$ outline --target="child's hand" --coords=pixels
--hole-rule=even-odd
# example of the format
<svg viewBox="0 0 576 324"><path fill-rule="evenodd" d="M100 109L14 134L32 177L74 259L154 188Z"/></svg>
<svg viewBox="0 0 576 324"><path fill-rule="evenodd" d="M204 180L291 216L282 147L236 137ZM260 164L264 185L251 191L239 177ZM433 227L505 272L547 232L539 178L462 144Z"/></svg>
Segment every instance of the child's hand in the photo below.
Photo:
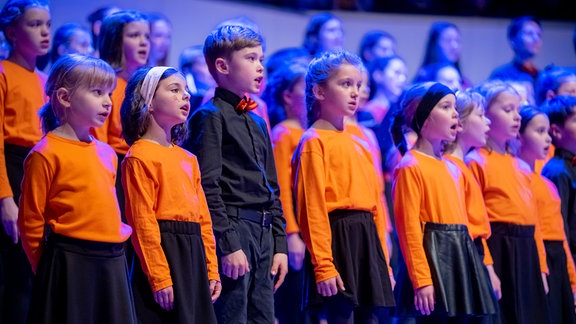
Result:
<svg viewBox="0 0 576 324"><path fill-rule="evenodd" d="M221 294L222 286L221 282L217 280L210 280L209 283L211 298L212 303L214 303L220 295Z"/></svg>
<svg viewBox="0 0 576 324"><path fill-rule="evenodd" d="M414 301L416 310L420 311L422 315L430 315L434 311L435 297L434 289L433 285L429 285L415 289L415 294Z"/></svg>
<svg viewBox="0 0 576 324"><path fill-rule="evenodd" d="M499 279L494 270L493 265L486 265L489 275L490 281L491 281L494 293L498 301L502 298L501 283Z"/></svg>
<svg viewBox="0 0 576 324"><path fill-rule="evenodd" d="M287 235L288 250L289 254L288 255L289 264L292 269L297 271L302 268L306 248L304 243L302 239L300 238L299 233L291 233Z"/></svg>
<svg viewBox="0 0 576 324"><path fill-rule="evenodd" d="M288 256L283 253L276 253L273 257L273 263L271 269L271 274L274 278L274 292L280 287L283 282L288 271Z"/></svg>
<svg viewBox="0 0 576 324"><path fill-rule="evenodd" d="M549 292L549 288L547 280L547 274L543 272L541 273L542 279L542 280L544 288L545 294L548 294Z"/></svg>
<svg viewBox="0 0 576 324"><path fill-rule="evenodd" d="M245 274L250 271L248 262L245 253L241 249L227 255L221 257L222 273L226 276L236 281L240 276L246 275Z"/></svg>
<svg viewBox="0 0 576 324"><path fill-rule="evenodd" d="M163 309L167 311L171 311L173 309L174 305L174 297L173 288L174 287L170 286L163 289L157 291L153 293L154 299L162 308Z"/></svg>
<svg viewBox="0 0 576 324"><path fill-rule="evenodd" d="M1 216L2 224L7 235L11 238L13 243L18 244L19 232L17 224L18 216L18 208L12 196L1 199L0 208L0 212Z"/></svg>
<svg viewBox="0 0 576 324"><path fill-rule="evenodd" d="M325 297L329 297L337 294L339 288L342 292L346 290L344 286L343 282L339 274L336 277L330 278L323 281L318 282L317 285L318 293L323 296Z"/></svg>

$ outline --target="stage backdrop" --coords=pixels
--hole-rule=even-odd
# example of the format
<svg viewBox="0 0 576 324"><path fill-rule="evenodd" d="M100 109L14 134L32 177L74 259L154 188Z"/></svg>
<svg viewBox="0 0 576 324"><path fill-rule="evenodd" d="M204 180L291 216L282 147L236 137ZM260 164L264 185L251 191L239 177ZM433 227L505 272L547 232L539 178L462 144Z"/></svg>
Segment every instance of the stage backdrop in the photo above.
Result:
<svg viewBox="0 0 576 324"><path fill-rule="evenodd" d="M202 44L208 32L221 21L242 15L249 17L258 24L266 41L266 53L269 54L283 47L298 46L302 44L303 36L309 16L317 12L299 12L264 6L224 1L160 0L118 0L114 2L102 0L81 1L77 0L52 0L51 5L54 30L63 23L74 22L89 26L86 18L89 13L99 7L113 3L123 9L134 9L146 12L161 12L171 20L173 25L173 42L171 47L169 65L177 66L179 53L184 48L191 45ZM461 67L464 74L475 83L485 80L493 68L512 59L512 53L506 38L506 28L510 19L467 17L409 15L374 13L334 11L342 19L345 32L345 48L356 53L361 37L366 32L373 29L382 29L397 37L399 54L407 60L410 81L422 61L428 29L434 21L443 20L452 22L458 25L462 34L462 52ZM536 61L537 65L541 68L550 63L565 66L576 66L576 56L572 43L572 37L576 22L542 21L544 46Z"/></svg>

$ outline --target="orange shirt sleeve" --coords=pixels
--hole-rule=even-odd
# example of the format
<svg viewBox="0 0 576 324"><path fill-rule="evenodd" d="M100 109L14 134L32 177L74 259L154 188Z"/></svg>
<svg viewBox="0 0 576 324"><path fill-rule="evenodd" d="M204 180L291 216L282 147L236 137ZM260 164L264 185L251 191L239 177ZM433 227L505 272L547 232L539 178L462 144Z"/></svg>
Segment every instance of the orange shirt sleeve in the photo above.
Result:
<svg viewBox="0 0 576 324"><path fill-rule="evenodd" d="M22 183L22 193L19 205L18 223L21 233L22 246L35 273L42 253L42 243L44 236L44 230L46 221L44 217L46 205L49 196L50 186L54 177L54 171L48 161L40 154L36 152L32 152L26 159L24 165L24 175Z"/></svg>
<svg viewBox="0 0 576 324"><path fill-rule="evenodd" d="M5 157L4 146L4 126L5 122L4 117L5 104L7 89L7 83L6 76L2 64L0 64L0 198L12 197L13 193L10 185L7 173Z"/></svg>
<svg viewBox="0 0 576 324"><path fill-rule="evenodd" d="M302 237L310 253L314 267L315 277L317 282L323 281L337 276L338 273L333 263L332 250L331 248L332 242L328 212L325 198L326 178L325 167L319 141L313 140L307 143L301 150L296 161L295 170L295 189L297 193L297 213Z"/></svg>
<svg viewBox="0 0 576 324"><path fill-rule="evenodd" d="M132 240L135 250L140 259L143 270L147 277L153 292L160 290L173 285L167 260L161 246L161 239L159 227L155 213L155 204L157 200L157 194L155 176L151 170L142 162L136 158L130 157L126 157L122 164L122 180L125 194L126 204L125 210L127 219L133 229Z"/></svg>
<svg viewBox="0 0 576 324"><path fill-rule="evenodd" d="M423 246L423 233L422 224L420 219L421 203L423 193L421 176L416 168L412 167L400 167L396 169L395 180L393 188L394 204L394 212L399 241L410 277L414 288L419 288L433 284L430 270L425 252Z"/></svg>
<svg viewBox="0 0 576 324"><path fill-rule="evenodd" d="M286 234L298 233L299 229L294 210L293 193L291 179L291 162L292 156L296 147L292 143L290 133L291 129L280 124L275 126L272 132L273 150L278 180L278 184L280 189L280 199L286 222Z"/></svg>

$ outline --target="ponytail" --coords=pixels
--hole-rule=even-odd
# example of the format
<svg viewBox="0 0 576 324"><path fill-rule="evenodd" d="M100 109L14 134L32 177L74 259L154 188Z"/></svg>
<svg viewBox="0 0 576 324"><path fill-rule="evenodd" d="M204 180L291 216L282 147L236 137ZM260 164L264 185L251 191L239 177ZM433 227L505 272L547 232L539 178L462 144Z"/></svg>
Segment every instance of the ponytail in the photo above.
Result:
<svg viewBox="0 0 576 324"><path fill-rule="evenodd" d="M56 115L52 106L51 102L48 102L48 103L41 107L39 114L41 119L43 133L46 134L51 131L58 127L60 123L59 120Z"/></svg>

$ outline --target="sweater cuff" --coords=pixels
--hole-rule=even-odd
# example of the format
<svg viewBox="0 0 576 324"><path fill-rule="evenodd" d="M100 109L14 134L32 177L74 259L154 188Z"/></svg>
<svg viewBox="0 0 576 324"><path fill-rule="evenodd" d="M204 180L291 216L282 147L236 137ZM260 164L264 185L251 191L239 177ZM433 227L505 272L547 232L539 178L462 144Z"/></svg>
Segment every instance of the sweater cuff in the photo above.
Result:
<svg viewBox="0 0 576 324"><path fill-rule="evenodd" d="M242 247L237 232L233 230L229 230L221 235L222 236L218 239L217 246L217 252L218 256L224 256L232 253L242 249Z"/></svg>

